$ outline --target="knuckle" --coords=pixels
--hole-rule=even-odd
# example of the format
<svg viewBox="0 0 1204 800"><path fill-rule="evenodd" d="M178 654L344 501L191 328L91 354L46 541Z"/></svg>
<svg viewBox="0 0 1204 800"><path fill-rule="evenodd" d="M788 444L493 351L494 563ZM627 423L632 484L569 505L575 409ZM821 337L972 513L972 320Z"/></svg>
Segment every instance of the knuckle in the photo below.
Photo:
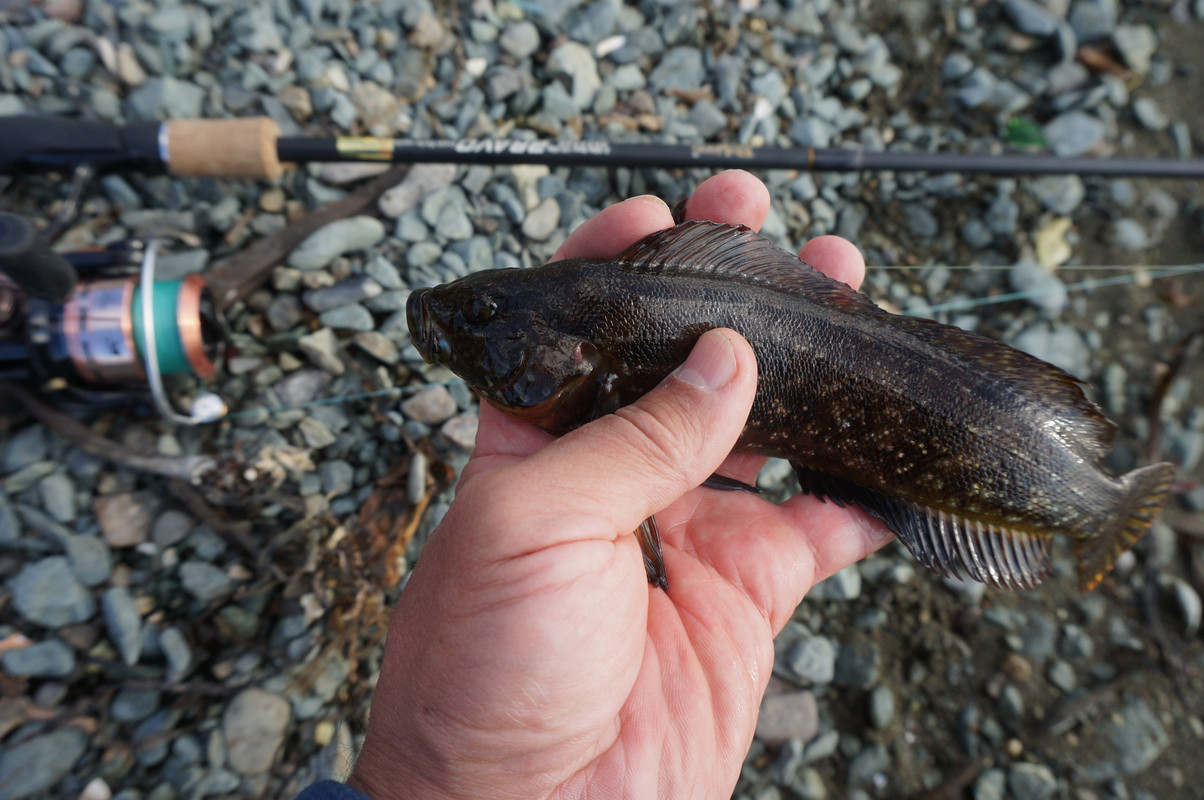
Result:
<svg viewBox="0 0 1204 800"><path fill-rule="evenodd" d="M702 433L700 424L694 418L669 404L651 402L637 404L619 409L615 414L634 434L641 442L638 451L641 457L646 459L650 468L679 467L694 455L696 444Z"/></svg>

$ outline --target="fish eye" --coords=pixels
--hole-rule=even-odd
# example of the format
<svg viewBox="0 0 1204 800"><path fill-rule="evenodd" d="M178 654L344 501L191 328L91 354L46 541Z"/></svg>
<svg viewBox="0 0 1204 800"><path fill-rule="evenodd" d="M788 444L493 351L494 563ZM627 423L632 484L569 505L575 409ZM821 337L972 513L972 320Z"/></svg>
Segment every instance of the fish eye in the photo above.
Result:
<svg viewBox="0 0 1204 800"><path fill-rule="evenodd" d="M465 313L465 317L470 323L477 324L484 324L490 320L498 308L498 304L496 300L486 295L478 295L473 298Z"/></svg>

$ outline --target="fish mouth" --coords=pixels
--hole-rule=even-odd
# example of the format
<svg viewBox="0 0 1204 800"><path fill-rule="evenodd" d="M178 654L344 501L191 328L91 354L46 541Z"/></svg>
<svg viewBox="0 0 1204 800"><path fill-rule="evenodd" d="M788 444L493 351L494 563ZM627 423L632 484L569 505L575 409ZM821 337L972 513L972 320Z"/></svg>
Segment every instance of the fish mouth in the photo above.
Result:
<svg viewBox="0 0 1204 800"><path fill-rule="evenodd" d="M429 288L413 292L407 301L407 322L414 345L427 363L446 363L451 355L451 347L446 335L431 312L429 302Z"/></svg>

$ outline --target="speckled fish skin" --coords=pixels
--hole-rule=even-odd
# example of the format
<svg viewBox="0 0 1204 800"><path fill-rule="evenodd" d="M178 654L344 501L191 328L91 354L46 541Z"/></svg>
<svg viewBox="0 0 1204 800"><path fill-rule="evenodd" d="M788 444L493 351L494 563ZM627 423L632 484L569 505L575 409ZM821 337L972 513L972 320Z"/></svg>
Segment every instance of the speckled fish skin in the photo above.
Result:
<svg viewBox="0 0 1204 800"><path fill-rule="evenodd" d="M940 574L970 578L1008 589L1033 586L1049 574L1051 535L1066 532L1076 543L1081 589L1093 589L1121 553L1143 534L1165 500L1174 467L1160 463L1114 478L1099 464L1109 449L1115 428L1084 395L1078 381L1055 367L993 340L930 321L892 315L745 228L694 221L651 235L612 260L568 259L532 269L487 271L412 295L409 310L414 342L428 359L443 362L498 408L559 435L639 398L683 361L702 332L719 326L735 329L748 339L757 356L759 380L755 403L736 450L789 459L804 490L841 504L857 504L886 522L922 563Z"/></svg>

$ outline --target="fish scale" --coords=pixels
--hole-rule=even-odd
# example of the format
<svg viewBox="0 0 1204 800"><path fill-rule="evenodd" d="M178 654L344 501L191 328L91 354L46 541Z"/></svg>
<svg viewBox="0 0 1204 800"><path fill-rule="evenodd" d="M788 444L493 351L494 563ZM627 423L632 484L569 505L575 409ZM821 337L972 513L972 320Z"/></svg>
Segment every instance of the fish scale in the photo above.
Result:
<svg viewBox="0 0 1204 800"><path fill-rule="evenodd" d="M444 363L498 409L560 435L640 398L683 362L701 334L715 327L733 328L748 340L757 357L759 380L753 407L735 450L790 460L803 490L841 505L857 505L885 522L924 565L941 575L974 579L1001 588L1032 587L1051 574L1049 538L1060 532L1074 540L1082 589L1094 588L1121 553L1144 533L1163 503L1174 474L1172 464L1155 464L1115 478L1101 468L1116 428L1083 393L1081 382L1054 366L993 340L951 326L890 314L744 227L690 221L646 237L612 260L568 259L533 268L479 272L442 286L413 292L408 309L412 339L426 358Z"/></svg>

